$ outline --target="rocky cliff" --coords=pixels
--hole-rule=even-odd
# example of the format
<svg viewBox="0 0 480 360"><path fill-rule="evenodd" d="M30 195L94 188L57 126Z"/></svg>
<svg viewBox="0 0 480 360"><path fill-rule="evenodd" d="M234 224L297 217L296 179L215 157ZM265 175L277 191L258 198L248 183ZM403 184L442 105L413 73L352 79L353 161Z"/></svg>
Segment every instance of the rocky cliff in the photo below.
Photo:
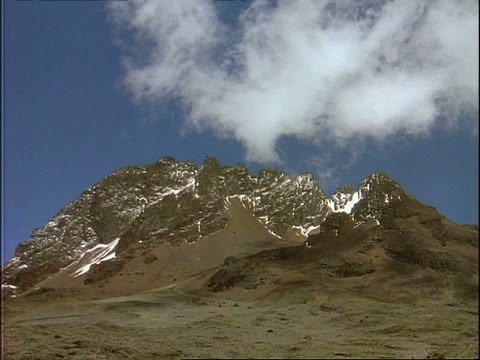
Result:
<svg viewBox="0 0 480 360"><path fill-rule="evenodd" d="M242 163L232 167L221 165L215 158L207 157L200 169L193 162L177 161L170 157L165 157L153 164L121 168L88 189L64 208L44 226L33 231L30 239L18 246L15 256L3 268L3 287L15 293L21 293L36 286L50 276L66 269L75 277L82 275L86 285L119 273L126 263L133 260L135 248L141 244L143 254L160 246L180 247L186 244L194 244L225 229L232 221L232 201L239 202L246 211L242 216L250 216L280 242L294 235L309 248L332 236L336 237L370 223L375 229L368 235L380 241L387 255L398 260L444 270L459 268L457 259L444 250L440 255L424 249L424 242L446 246L449 241L467 242L477 247L476 230L454 226L433 208L421 203L402 189L400 185L382 173L374 173L361 182L356 190L350 185L339 189L328 199L312 174L293 175L273 169L264 169L256 176L251 175ZM157 257L149 253L144 262L153 262ZM101 272L90 270L102 268Z"/></svg>

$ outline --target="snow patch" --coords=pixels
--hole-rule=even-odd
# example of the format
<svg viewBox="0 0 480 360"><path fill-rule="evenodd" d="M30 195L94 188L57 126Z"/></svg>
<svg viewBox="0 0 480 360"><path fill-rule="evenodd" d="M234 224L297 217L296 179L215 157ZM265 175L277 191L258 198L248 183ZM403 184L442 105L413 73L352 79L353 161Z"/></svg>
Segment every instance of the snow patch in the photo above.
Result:
<svg viewBox="0 0 480 360"><path fill-rule="evenodd" d="M8 289L11 289L13 293L14 294L10 294L10 297L15 298L13 297L17 297L18 287L14 285L6 284L2 284L2 291L4 291Z"/></svg>
<svg viewBox="0 0 480 360"><path fill-rule="evenodd" d="M20 261L20 257L13 257L10 261L9 263L11 264L15 264Z"/></svg>
<svg viewBox="0 0 480 360"><path fill-rule="evenodd" d="M261 216L257 217L260 222L261 222L263 226L264 225L265 228L266 226L269 222L269 220L268 216Z"/></svg>
<svg viewBox="0 0 480 360"><path fill-rule="evenodd" d="M257 218L263 226L268 232L274 236L279 239L283 239L282 237L272 231L267 225L269 223L269 219L268 216L259 216L261 217L257 217Z"/></svg>
<svg viewBox="0 0 480 360"><path fill-rule="evenodd" d="M2 284L2 289L5 288L14 289L14 290L18 288L17 286L13 285L6 284Z"/></svg>
<svg viewBox="0 0 480 360"><path fill-rule="evenodd" d="M356 225L352 228L355 229L361 225L365 223L362 222L360 222L356 223Z"/></svg>
<svg viewBox="0 0 480 360"><path fill-rule="evenodd" d="M192 177L188 180L187 184L181 187L177 188L167 188L164 192L156 194L155 199L152 203L151 203L147 205L152 205L159 202L160 201L162 201L164 197L173 194L176 196L180 193L188 189L190 189L190 191L195 191L197 185L196 181L194 177ZM198 197L198 194L195 193L195 197L199 198Z"/></svg>
<svg viewBox="0 0 480 360"><path fill-rule="evenodd" d="M77 263L84 259L85 259L89 262L80 268L72 274L73 277L77 277L84 274L89 271L91 266L115 258L115 252L113 251L121 238L117 238L108 244L99 244L93 248L85 252L82 256L77 262Z"/></svg>
<svg viewBox="0 0 480 360"><path fill-rule="evenodd" d="M300 226L292 226L292 228L300 231L303 236L307 237L316 230L320 229L320 225L313 225L308 227Z"/></svg>
<svg viewBox="0 0 480 360"><path fill-rule="evenodd" d="M351 194L339 193L335 195L330 199L326 200L327 205L333 212L338 213L342 212L350 215L355 205L363 198L360 190Z"/></svg>
<svg viewBox="0 0 480 360"><path fill-rule="evenodd" d="M245 209L247 209L247 203L250 208L254 208L255 206L255 201L251 199L249 195L243 194L238 194L234 195L226 196L225 201L229 206L231 204L230 200L233 198L236 198L240 200L240 202Z"/></svg>
<svg viewBox="0 0 480 360"><path fill-rule="evenodd" d="M276 238L281 239L282 239L282 237L275 233L267 227L265 227L269 233L276 237Z"/></svg>
<svg viewBox="0 0 480 360"><path fill-rule="evenodd" d="M156 230L152 232L151 231L151 235L156 235L161 234L169 230L168 228L161 228Z"/></svg>

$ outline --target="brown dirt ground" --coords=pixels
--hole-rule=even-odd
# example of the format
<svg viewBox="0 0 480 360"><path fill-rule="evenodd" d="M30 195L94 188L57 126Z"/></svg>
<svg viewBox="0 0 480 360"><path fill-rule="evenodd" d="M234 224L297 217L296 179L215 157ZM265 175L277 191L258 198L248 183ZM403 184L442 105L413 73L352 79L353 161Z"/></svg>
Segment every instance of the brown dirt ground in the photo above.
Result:
<svg viewBox="0 0 480 360"><path fill-rule="evenodd" d="M206 272L178 284L129 296L87 300L55 296L55 292L9 299L4 303L3 346L4 359L160 359L203 358L479 358L478 328L478 294L468 292L478 286L478 278L463 283L453 276L441 276L430 270L411 269L402 276L377 272L359 277L348 278L315 279L291 267L269 262L266 266L266 283L255 289L247 290L238 286L219 293L206 292L204 285L213 272Z"/></svg>

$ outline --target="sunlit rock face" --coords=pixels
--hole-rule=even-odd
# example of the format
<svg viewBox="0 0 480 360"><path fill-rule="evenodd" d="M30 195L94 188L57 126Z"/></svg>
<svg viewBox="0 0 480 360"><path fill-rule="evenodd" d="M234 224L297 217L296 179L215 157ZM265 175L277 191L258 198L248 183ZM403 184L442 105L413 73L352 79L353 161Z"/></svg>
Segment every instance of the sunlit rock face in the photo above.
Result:
<svg viewBox="0 0 480 360"><path fill-rule="evenodd" d="M207 157L199 169L193 162L176 160L170 157L163 157L153 164L120 168L85 191L76 199L62 209L43 227L33 230L31 238L18 246L15 256L3 268L3 285L9 292L20 293L37 285L48 277L66 269L72 269L72 276L86 275L89 282L119 273L125 263L133 259L133 248L140 243L144 252L165 245L178 247L184 244L193 244L224 229L231 220L231 201L239 201L250 217L257 219L269 233L280 241L293 233L308 246L316 245L325 236L338 236L350 227L354 229L365 225L378 227L375 231L377 239L389 239L385 244L385 251L391 257L415 263L423 262L429 266L452 268L453 260L446 255L439 259L430 254L421 260L402 244L414 241L403 230L421 228L417 233L444 246L457 237L446 225L447 220L433 208L423 204L407 193L384 173L374 173L361 182L356 190L350 184L339 188L329 199L325 196L319 183L312 174L290 174L271 168L262 169L257 176L251 175L244 165L224 166L214 157ZM407 240L394 240L389 231Z"/></svg>
<svg viewBox="0 0 480 360"><path fill-rule="evenodd" d="M251 176L243 163L232 167L221 165L214 157L207 157L200 169L192 162L176 160L165 156L153 164L121 168L88 189L64 208L44 226L33 231L30 239L19 245L14 258L9 261L4 268L4 284L15 286L21 291L28 289L47 277L66 267L100 244L108 244L119 237L115 252L122 253L133 242L141 242L146 246L154 247L163 243L178 245L187 242L191 243L224 228L229 221L228 205L231 198L236 197L275 234L281 236L293 227L319 225L326 214L325 197L318 182L311 174L293 175L271 169L263 169L258 176Z"/></svg>

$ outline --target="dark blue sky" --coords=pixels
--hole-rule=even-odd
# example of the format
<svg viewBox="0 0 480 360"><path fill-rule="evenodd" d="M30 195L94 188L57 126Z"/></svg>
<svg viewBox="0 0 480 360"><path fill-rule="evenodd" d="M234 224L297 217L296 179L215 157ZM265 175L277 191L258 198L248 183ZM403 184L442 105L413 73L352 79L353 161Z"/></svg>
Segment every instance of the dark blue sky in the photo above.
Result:
<svg viewBox="0 0 480 360"><path fill-rule="evenodd" d="M60 1L12 1L2 1L3 27L3 114L3 148L2 239L3 261L11 258L18 243L28 239L33 229L42 226L60 210L87 188L121 166L151 163L168 154L180 160L192 160L200 166L205 156L215 156L224 164L232 165L243 161L255 175L264 164L245 161L245 145L233 139L221 139L207 129L201 132L185 129L182 111L178 111L180 103L171 101L163 104L161 108L136 105L131 96L121 85L123 73L121 64L122 52L114 43L116 36L107 20L104 2ZM311 172L318 175L328 196L337 186L347 183L357 184L373 171L384 171L420 200L437 208L442 214L459 223L478 223L478 135L472 134L471 127L460 125L450 131L441 126L434 126L426 136L390 135L386 141L367 141L344 150L334 149L328 140L315 145L291 136L280 136L276 143L276 150L281 160L275 167L294 172ZM226 3L222 5L225 16L231 20L237 17L225 10ZM325 166L332 166L331 174L325 174ZM318 158L326 161L318 164Z"/></svg>

